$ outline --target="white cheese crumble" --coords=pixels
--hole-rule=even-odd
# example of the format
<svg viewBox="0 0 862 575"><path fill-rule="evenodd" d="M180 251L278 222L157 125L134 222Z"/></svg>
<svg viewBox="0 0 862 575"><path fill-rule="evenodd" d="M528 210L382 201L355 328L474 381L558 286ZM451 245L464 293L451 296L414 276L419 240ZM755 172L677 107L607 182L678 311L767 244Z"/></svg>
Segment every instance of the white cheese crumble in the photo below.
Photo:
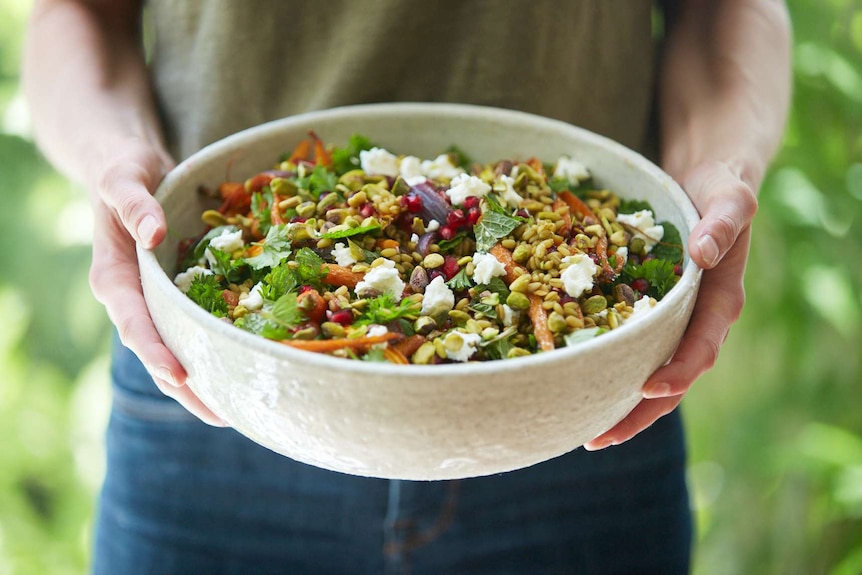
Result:
<svg viewBox="0 0 862 575"><path fill-rule="evenodd" d="M571 184L577 184L592 177L585 165L570 157L561 156L557 163L553 176L567 179Z"/></svg>
<svg viewBox="0 0 862 575"><path fill-rule="evenodd" d="M195 277L202 275L213 275L212 271L206 268L199 266L188 267L186 271L178 273L174 279L174 283L183 293L187 293L189 291L191 284Z"/></svg>
<svg viewBox="0 0 862 575"><path fill-rule="evenodd" d="M635 238L641 238L645 243L645 251L650 252L655 245L663 238L664 232L663 226L656 224L653 213L649 210L643 210L628 214L617 214L617 221L637 229L632 236Z"/></svg>
<svg viewBox="0 0 862 575"><path fill-rule="evenodd" d="M441 154L433 160L426 160L422 162L420 167L422 174L431 179L452 179L465 171L452 163L449 154Z"/></svg>
<svg viewBox="0 0 862 575"><path fill-rule="evenodd" d="M397 301L402 300L402 295L405 285L404 281L400 278L398 270L395 267L395 262L388 260L384 260L382 264L373 268L366 273L362 281L358 282L355 289L356 294L362 297L369 297L379 294L389 293Z"/></svg>
<svg viewBox="0 0 862 575"><path fill-rule="evenodd" d="M454 350L450 349L450 345L446 345L446 354L447 358L455 361L464 362L468 361L475 352L477 346L482 340L481 335L460 331L453 331L448 333L445 340L446 344L459 343L461 345ZM452 344L451 347L456 347Z"/></svg>
<svg viewBox="0 0 862 575"><path fill-rule="evenodd" d="M212 267L218 263L214 256L210 251L210 247L229 254L244 247L244 243L242 237L242 230L238 230L233 232L229 230L224 230L219 236L212 238L205 253L205 257Z"/></svg>
<svg viewBox="0 0 862 575"><path fill-rule="evenodd" d="M472 196L481 198L491 191L491 186L478 177L466 174L460 174L451 181L450 188L446 191L446 195L450 198L452 205L462 205L467 198Z"/></svg>
<svg viewBox="0 0 862 575"><path fill-rule="evenodd" d="M639 300L634 303L633 312L625 322L630 322L636 319L644 317L653 310L657 302L654 298L644 295Z"/></svg>
<svg viewBox="0 0 862 575"><path fill-rule="evenodd" d="M361 168L366 174L373 175L381 175L395 177L399 175L399 161L397 156L382 148L375 147L368 150L360 151L360 164Z"/></svg>
<svg viewBox="0 0 862 575"><path fill-rule="evenodd" d="M260 292L262 285L261 283L257 283L248 293L243 294L239 297L238 304L251 311L259 310L263 305L263 298Z"/></svg>
<svg viewBox="0 0 862 575"><path fill-rule="evenodd" d="M415 156L406 156L401 158L399 166L399 174L410 187L426 181L426 177L422 173L421 166L421 162L419 158Z"/></svg>
<svg viewBox="0 0 862 575"><path fill-rule="evenodd" d="M515 310L506 304L502 304L503 314L501 318L504 326L508 327L513 325L518 321L519 312Z"/></svg>
<svg viewBox="0 0 862 575"><path fill-rule="evenodd" d="M410 241L413 243L418 243L420 240L420 238L418 234L414 233L411 236Z"/></svg>
<svg viewBox="0 0 862 575"><path fill-rule="evenodd" d="M563 282L565 291L569 296L577 298L593 287L593 279L599 268L587 254L576 254L563 258L562 262L569 265L562 272L560 277Z"/></svg>
<svg viewBox="0 0 862 575"><path fill-rule="evenodd" d="M472 261L474 265L473 280L478 284L488 284L493 277L497 277L505 275L506 271L503 265L493 254L477 252L472 256Z"/></svg>
<svg viewBox="0 0 862 575"><path fill-rule="evenodd" d="M336 261L339 266L346 267L351 266L357 262L349 246L339 242L335 244L331 252Z"/></svg>
<svg viewBox="0 0 862 575"><path fill-rule="evenodd" d="M426 231L431 232L438 230L440 227L440 222L434 219L431 219L427 225L426 227Z"/></svg>
<svg viewBox="0 0 862 575"><path fill-rule="evenodd" d="M453 309L455 302L454 292L447 286L442 276L439 276L435 278L426 286L422 303L421 314L433 316Z"/></svg>
<svg viewBox="0 0 862 575"><path fill-rule="evenodd" d="M618 248L615 253L617 266L623 266L627 263L628 259L628 248L624 246Z"/></svg>
<svg viewBox="0 0 862 575"><path fill-rule="evenodd" d="M501 199L503 199L507 206L518 206L523 199L515 190L513 186L515 178L504 175L500 175L500 181L505 185L505 189L501 195Z"/></svg>

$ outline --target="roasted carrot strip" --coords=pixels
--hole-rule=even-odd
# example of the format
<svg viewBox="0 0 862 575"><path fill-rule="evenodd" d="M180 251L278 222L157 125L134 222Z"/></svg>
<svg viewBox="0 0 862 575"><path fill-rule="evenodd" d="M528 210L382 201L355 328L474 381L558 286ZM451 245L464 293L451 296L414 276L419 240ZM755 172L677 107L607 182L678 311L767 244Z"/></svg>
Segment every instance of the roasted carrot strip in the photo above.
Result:
<svg viewBox="0 0 862 575"><path fill-rule="evenodd" d="M563 238L569 238L572 228L572 222L570 210L560 210L564 207L568 207L568 204L557 197L552 205L553 210L561 215L563 224L558 232Z"/></svg>
<svg viewBox="0 0 862 575"><path fill-rule="evenodd" d="M331 164L332 160L323 143L313 130L309 131L309 135L313 142L315 161L316 165L327 166Z"/></svg>
<svg viewBox="0 0 862 575"><path fill-rule="evenodd" d="M219 207L218 211L224 215L230 216L249 211L251 202L251 198L240 183L240 186L232 190Z"/></svg>
<svg viewBox="0 0 862 575"><path fill-rule="evenodd" d="M260 191L274 179L275 175L264 173L259 173L246 180L244 184L244 187L247 192L251 193Z"/></svg>
<svg viewBox="0 0 862 575"><path fill-rule="evenodd" d="M545 351L555 350L554 337L548 326L548 318L547 313L542 306L543 299L531 293L527 295L530 303L528 314L533 325L533 331L540 348ZM514 260L511 251L497 243L489 250L502 265L506 271L506 279L508 283L513 282L519 275L516 270L522 269Z"/></svg>
<svg viewBox="0 0 862 575"><path fill-rule="evenodd" d="M418 334L414 334L403 339L391 345L391 347L396 349L405 356L408 357L412 356L427 339L423 336Z"/></svg>
<svg viewBox="0 0 862 575"><path fill-rule="evenodd" d="M375 336L369 336L354 338L342 338L323 340L281 340L281 343L297 349L321 353L329 353L341 349L365 350L374 345L404 338L403 335L395 332L388 332L383 334Z"/></svg>
<svg viewBox="0 0 862 575"><path fill-rule="evenodd" d="M528 313L533 325L533 332L540 348L544 351L550 351L555 350L554 337L548 326L548 316L546 310L542 307L543 299L536 295L531 293L529 296L530 307L529 305Z"/></svg>
<svg viewBox="0 0 862 575"><path fill-rule="evenodd" d="M244 184L240 182L225 182L220 184L218 190L220 197L224 200L228 199L236 190L240 189L244 189Z"/></svg>
<svg viewBox="0 0 862 575"><path fill-rule="evenodd" d="M377 240L376 244L379 249L394 248L399 248L400 246L399 242L396 240L385 238L387 239L381 239Z"/></svg>
<svg viewBox="0 0 862 575"><path fill-rule="evenodd" d="M281 225L285 223L282 216L279 207L279 203L282 201L278 194L273 193L272 198L272 203L270 207L270 217L272 225Z"/></svg>
<svg viewBox="0 0 862 575"><path fill-rule="evenodd" d="M608 245L608 238L603 232L598 238L596 246L596 255L597 255L605 277L608 281L612 280L615 275L614 271L609 264L607 251Z"/></svg>
<svg viewBox="0 0 862 575"><path fill-rule="evenodd" d="M309 156L311 152L311 142L308 140L302 140L297 144L288 160L290 162L295 164L302 160L308 160Z"/></svg>
<svg viewBox="0 0 862 575"><path fill-rule="evenodd" d="M353 289L363 278L365 274L354 272L346 267L335 264L325 263L328 272L322 280L325 284L333 286L346 286Z"/></svg>
<svg viewBox="0 0 862 575"><path fill-rule="evenodd" d="M383 351L384 357L389 361L394 364L406 365L409 364L409 361L405 355L398 349L390 346L387 346Z"/></svg>
<svg viewBox="0 0 862 575"><path fill-rule="evenodd" d="M598 239L595 250L605 277L609 280L615 276L614 271L609 264L607 251L608 245L608 240L604 229L598 234ZM598 222L600 221L596 215L588 205L575 195L568 191L562 191L557 196L569 205L570 209L581 213L583 217L589 216Z"/></svg>
<svg viewBox="0 0 862 575"><path fill-rule="evenodd" d="M558 194L558 198L562 199L565 203L569 205L570 209L581 214L583 217L590 216L594 218L598 221L598 219L590 207L577 196L569 191L564 190Z"/></svg>

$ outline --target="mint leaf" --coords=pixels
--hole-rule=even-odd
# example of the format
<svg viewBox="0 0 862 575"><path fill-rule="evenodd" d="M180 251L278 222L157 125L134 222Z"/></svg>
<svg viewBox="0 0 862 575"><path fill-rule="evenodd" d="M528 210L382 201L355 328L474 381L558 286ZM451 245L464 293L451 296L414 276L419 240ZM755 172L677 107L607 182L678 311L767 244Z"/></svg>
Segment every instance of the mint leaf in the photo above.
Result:
<svg viewBox="0 0 862 575"><path fill-rule="evenodd" d="M418 315L421 308L421 304L415 301L408 299L397 301L389 292L369 300L365 310L356 322L357 325L381 324L382 325L404 318L415 319Z"/></svg>
<svg viewBox="0 0 862 575"><path fill-rule="evenodd" d="M234 325L244 330L254 334L259 335L268 339L279 340L287 339L291 332L286 328L278 325L274 322L267 319L261 315L256 313L250 313L234 321Z"/></svg>
<svg viewBox="0 0 862 575"><path fill-rule="evenodd" d="M476 238L476 250L482 252L487 252L502 238L508 235L521 223L520 218L517 219L495 211L486 211L483 215L481 221L474 227L474 231Z"/></svg>
<svg viewBox="0 0 862 575"><path fill-rule="evenodd" d="M505 302L510 295L510 291L503 280L498 277L493 277L488 283L477 286L476 291L478 293L485 291L489 291L498 295L501 302Z"/></svg>
<svg viewBox="0 0 862 575"><path fill-rule="evenodd" d="M263 250L259 255L244 259L246 263L255 270L259 270L265 268L272 268L278 266L281 261L290 255L291 251L291 244L288 238L286 223L281 225L271 226L262 244Z"/></svg>
<svg viewBox="0 0 862 575"><path fill-rule="evenodd" d="M288 330L294 328L302 322L304 317L298 306L298 300L296 292L289 292L279 298L268 310L264 311L261 315L277 324L279 326Z"/></svg>
<svg viewBox="0 0 862 575"><path fill-rule="evenodd" d="M376 231L381 229L379 223L367 226L362 226L329 232L320 235L320 238L325 239L339 239L367 233Z"/></svg>
<svg viewBox="0 0 862 575"><path fill-rule="evenodd" d="M460 232L448 240L444 240L437 242L441 253L450 251L462 242L467 236L467 232Z"/></svg>
<svg viewBox="0 0 862 575"><path fill-rule="evenodd" d="M296 184L300 188L308 190L314 198L319 198L322 193L328 191L333 191L338 181L336 174L330 171L324 166L315 166L311 174L297 180Z"/></svg>
<svg viewBox="0 0 862 575"><path fill-rule="evenodd" d="M559 193L560 192L569 190L573 187L567 178L557 176L552 178L547 182L552 191Z"/></svg>
<svg viewBox="0 0 862 575"><path fill-rule="evenodd" d="M649 202L641 200L627 200L621 199L619 204L618 213L629 214L644 210L648 210L654 213L652 208Z"/></svg>
<svg viewBox="0 0 862 575"><path fill-rule="evenodd" d="M323 279L328 274L328 269L325 267L324 262L317 254L308 247L304 247L297 252L294 258L297 264L296 272L301 283L307 284L319 287Z"/></svg>
<svg viewBox="0 0 862 575"><path fill-rule="evenodd" d="M222 296L223 288L213 275L207 274L208 275L198 274L193 280L187 293L188 297L194 301L199 306L217 317L224 317L228 314L229 308L227 303Z"/></svg>
<svg viewBox="0 0 862 575"><path fill-rule="evenodd" d="M298 281L295 273L289 267L285 262L272 269L264 278L261 284L260 292L263 299L270 301L275 301L287 293L295 290L298 286Z"/></svg>
<svg viewBox="0 0 862 575"><path fill-rule="evenodd" d="M342 148L336 148L331 155L333 162L333 168L336 174L341 175L346 172L359 167L359 153L364 150L368 150L375 147L367 137L357 134L350 137L347 145Z"/></svg>
<svg viewBox="0 0 862 575"><path fill-rule="evenodd" d="M661 222L664 232L662 240L652 248L652 252L656 257L676 264L681 262L683 258L683 249L681 235L677 228L672 224L668 222Z"/></svg>
<svg viewBox="0 0 862 575"><path fill-rule="evenodd" d="M603 327L593 327L591 328L580 329L564 336L564 340L567 346L572 346L582 342L587 341L605 333L609 330Z"/></svg>

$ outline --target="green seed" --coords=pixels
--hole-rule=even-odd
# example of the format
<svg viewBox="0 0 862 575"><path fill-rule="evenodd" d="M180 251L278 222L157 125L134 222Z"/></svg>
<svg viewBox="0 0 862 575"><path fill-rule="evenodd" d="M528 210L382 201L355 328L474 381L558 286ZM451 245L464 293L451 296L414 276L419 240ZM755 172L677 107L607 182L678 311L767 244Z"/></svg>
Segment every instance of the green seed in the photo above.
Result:
<svg viewBox="0 0 862 575"><path fill-rule="evenodd" d="M325 322L321 324L321 329L324 334L328 337L333 338L341 338L345 337L345 331L344 327L340 324L335 322Z"/></svg>
<svg viewBox="0 0 862 575"><path fill-rule="evenodd" d="M457 323L465 323L469 318L470 320L470 315L466 312L457 309L453 309L448 312L448 317Z"/></svg>
<svg viewBox="0 0 862 575"><path fill-rule="evenodd" d="M311 201L303 202L296 207L297 215L301 217L306 218L310 217L315 214L316 210L316 206L315 202Z"/></svg>
<svg viewBox="0 0 862 575"><path fill-rule="evenodd" d="M530 351L519 347L512 347L507 353L507 358L512 359L512 358L523 357L531 355Z"/></svg>
<svg viewBox="0 0 862 575"><path fill-rule="evenodd" d="M532 248L527 244L520 244L514 249L513 256L513 260L519 263L522 263L528 259L532 254Z"/></svg>
<svg viewBox="0 0 862 575"><path fill-rule="evenodd" d="M425 342L416 350L411 359L414 364L430 364L437 353L434 343L429 342ZM445 350L444 355L445 357Z"/></svg>
<svg viewBox="0 0 862 575"><path fill-rule="evenodd" d="M525 294L518 291L512 291L507 298L506 304L513 309L518 310L527 310L530 306L530 300Z"/></svg>
<svg viewBox="0 0 862 575"><path fill-rule="evenodd" d="M443 265L445 260L443 256L438 253L433 253L426 255L423 261L423 266L427 269L434 269L439 267Z"/></svg>
<svg viewBox="0 0 862 575"><path fill-rule="evenodd" d="M568 329L568 325L565 318L560 314L555 311L549 314L548 319L548 327L552 333L558 334L563 332Z"/></svg>
<svg viewBox="0 0 862 575"><path fill-rule="evenodd" d="M427 335L434 330L437 326L436 321L432 317L428 316L419 316L414 323L414 331L418 334L423 335Z"/></svg>
<svg viewBox="0 0 862 575"><path fill-rule="evenodd" d="M642 238L636 237L631 240L629 247L631 252L635 254L642 255L645 253L645 242Z"/></svg>
<svg viewBox="0 0 862 575"><path fill-rule="evenodd" d="M517 278L511 283L509 287L510 291L515 292L526 292L531 279L530 274L525 273Z"/></svg>
<svg viewBox="0 0 862 575"><path fill-rule="evenodd" d="M607 299L601 295L596 295L587 299L581 306L585 314L595 314L600 312L607 308Z"/></svg>

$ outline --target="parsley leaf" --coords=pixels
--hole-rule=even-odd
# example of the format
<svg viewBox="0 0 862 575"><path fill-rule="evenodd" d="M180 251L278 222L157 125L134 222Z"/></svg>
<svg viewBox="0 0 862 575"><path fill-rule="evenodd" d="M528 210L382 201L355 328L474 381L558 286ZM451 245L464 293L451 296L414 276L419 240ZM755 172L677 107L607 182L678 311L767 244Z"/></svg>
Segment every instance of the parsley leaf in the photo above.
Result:
<svg viewBox="0 0 862 575"><path fill-rule="evenodd" d="M308 190L314 198L319 198L323 192L335 190L334 189L338 181L336 174L330 171L325 166L319 165L314 167L313 171L308 175L302 178L297 179L297 187Z"/></svg>
<svg viewBox="0 0 862 575"><path fill-rule="evenodd" d="M494 211L486 211L483 215L481 221L474 227L474 231L476 239L476 250L482 252L487 252L502 238L510 234L521 223L520 218L516 218Z"/></svg>
<svg viewBox="0 0 862 575"><path fill-rule="evenodd" d="M260 292L263 299L270 301L275 301L287 293L295 290L298 286L298 281L295 274L285 262L272 269L264 278L261 285Z"/></svg>
<svg viewBox="0 0 862 575"><path fill-rule="evenodd" d="M245 261L241 258L232 261L230 254L209 245L208 250L215 260L215 264L211 264L211 268L215 274L222 275L230 282L238 282L241 277L240 268L245 265Z"/></svg>
<svg viewBox="0 0 862 575"><path fill-rule="evenodd" d="M263 250L259 255L244 259L246 263L255 270L259 270L267 267L272 268L278 266L281 261L290 255L291 251L291 244L287 235L287 225L281 224L282 225L271 226L269 230L262 246Z"/></svg>
<svg viewBox="0 0 862 575"><path fill-rule="evenodd" d="M662 222L661 224L664 229L664 233L661 241L653 247L652 253L658 258L669 261L675 264L680 263L683 258L683 251L681 235L677 228L672 224L668 222Z"/></svg>
<svg viewBox="0 0 862 575"><path fill-rule="evenodd" d="M294 259L298 265L296 269L299 281L302 283L319 287L323 279L328 274L328 269L325 267L324 262L317 254L308 247L304 247L297 252Z"/></svg>
<svg viewBox="0 0 862 575"><path fill-rule="evenodd" d="M421 308L421 303L408 299L404 299L399 302L389 293L384 294L369 300L365 310L356 322L357 325L379 324L383 325L396 320L404 318L416 319Z"/></svg>
<svg viewBox="0 0 862 575"><path fill-rule="evenodd" d="M466 268L462 268L456 275L446 282L447 286L454 291L461 291L469 289L472 284L471 278L467 275Z"/></svg>
<svg viewBox="0 0 862 575"><path fill-rule="evenodd" d="M360 226L353 228L349 228L341 230L329 232L320 235L320 239L338 239L355 236L356 235L372 232L381 229L380 224L372 224L374 225Z"/></svg>
<svg viewBox="0 0 862 575"><path fill-rule="evenodd" d="M334 169L336 174L340 175L359 166L359 153L364 150L368 150L374 147L374 146L367 137L357 134L355 134L349 138L347 146L334 149L331 155Z"/></svg>
<svg viewBox="0 0 862 575"><path fill-rule="evenodd" d="M258 228L261 234L265 235L268 234L271 224L271 204L273 200L273 195L271 189L267 186L260 192L256 192L252 195L251 204L251 209L253 216L258 222Z"/></svg>
<svg viewBox="0 0 862 575"><path fill-rule="evenodd" d="M222 296L223 289L219 282L213 275L209 274L206 275L200 274L193 279L187 294L196 304L217 317L225 317L229 311L227 302Z"/></svg>
<svg viewBox="0 0 862 575"><path fill-rule="evenodd" d="M567 346L572 346L582 342L587 341L605 333L609 330L603 327L593 327L591 328L579 329L564 336L564 340Z"/></svg>
<svg viewBox="0 0 862 575"><path fill-rule="evenodd" d="M646 279L650 284L650 289L648 294L640 294L660 299L676 284L679 279L674 273L674 263L663 259L655 258L638 265L628 261L623 270L623 279L628 283L635 279L640 278Z"/></svg>

